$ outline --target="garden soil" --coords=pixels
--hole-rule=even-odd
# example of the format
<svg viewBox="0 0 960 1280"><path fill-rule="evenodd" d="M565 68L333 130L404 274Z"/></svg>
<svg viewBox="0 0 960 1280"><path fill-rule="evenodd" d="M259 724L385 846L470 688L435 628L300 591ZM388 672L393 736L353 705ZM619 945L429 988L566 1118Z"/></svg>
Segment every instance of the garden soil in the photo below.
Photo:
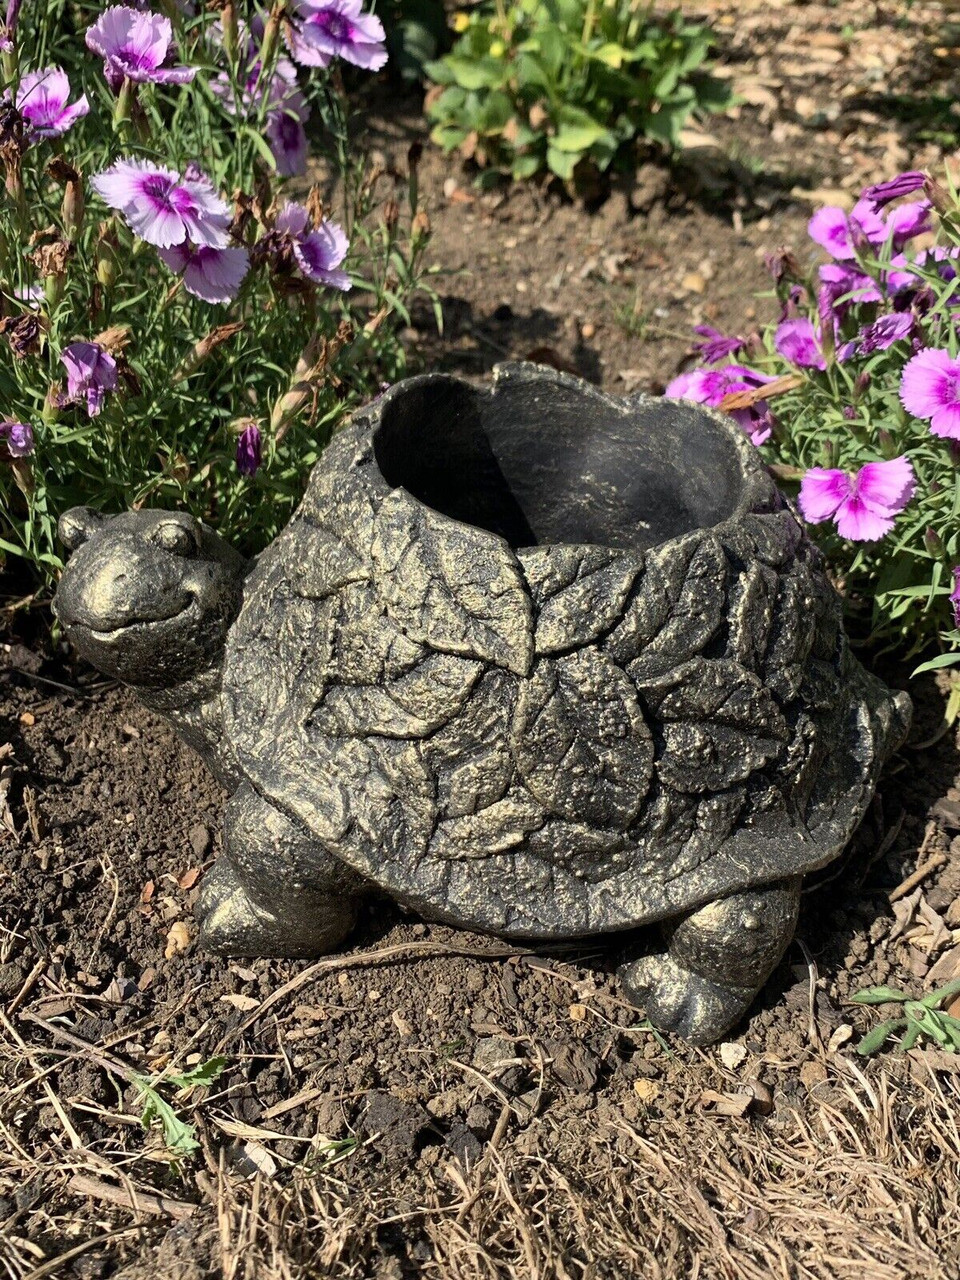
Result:
<svg viewBox="0 0 960 1280"><path fill-rule="evenodd" d="M891 1011L850 1004L856 990L882 983L921 993L960 975L960 748L945 676L914 681L915 726L845 857L807 882L797 938L745 1021L724 1044L702 1050L658 1038L617 989L613 942L537 951L423 922L384 900L371 901L344 951L313 963L211 958L196 948L193 904L220 846L221 791L192 754L127 693L50 648L27 608L7 612L0 706L0 1262L12 1280L51 1276L137 1280L299 1280L308 1277L584 1280L645 1278L939 1280L960 1275L960 1059L930 1047L863 1058L855 1043ZM458 162L425 150L419 177L429 207L445 328L438 336L425 307L405 334L414 359L473 376L502 358L530 357L573 368L613 392L659 388L682 367L692 323L741 332L770 315L761 253L800 239L812 205L904 168L936 164L958 141L932 107L956 96L955 53L938 8L866 5L791 6L768 3L702 8L719 27L724 65L743 101L691 150L679 174L649 165L587 209L554 192L528 188L479 193ZM373 114L373 145L399 170L423 130L413 101L391 106L381 86L362 107ZM144 1128L144 1079L168 1114L167 1143L156 1119ZM172 1079L214 1062L215 1079L189 1090ZM883 669L890 682L906 686L906 669Z"/></svg>

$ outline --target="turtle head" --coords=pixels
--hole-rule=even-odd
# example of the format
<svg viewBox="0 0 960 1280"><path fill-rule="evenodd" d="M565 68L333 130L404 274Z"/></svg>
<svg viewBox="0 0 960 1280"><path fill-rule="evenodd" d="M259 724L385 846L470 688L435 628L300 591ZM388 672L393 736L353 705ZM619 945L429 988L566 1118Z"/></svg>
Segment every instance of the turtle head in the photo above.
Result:
<svg viewBox="0 0 960 1280"><path fill-rule="evenodd" d="M71 554L55 594L54 611L80 655L105 673L132 685L159 688L175 685L210 666L221 655L226 635L240 605L246 561L213 531L186 513L150 510L134 511L110 517L83 506L67 511L59 521L59 536Z"/></svg>

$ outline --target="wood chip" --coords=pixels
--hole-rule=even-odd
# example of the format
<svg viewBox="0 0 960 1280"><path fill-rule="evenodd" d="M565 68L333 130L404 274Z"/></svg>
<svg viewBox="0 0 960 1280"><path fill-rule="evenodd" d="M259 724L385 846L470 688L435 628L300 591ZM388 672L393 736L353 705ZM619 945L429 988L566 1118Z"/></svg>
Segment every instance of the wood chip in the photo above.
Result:
<svg viewBox="0 0 960 1280"><path fill-rule="evenodd" d="M177 954L184 951L189 947L191 940L191 927L186 921L179 920L172 925L167 935L164 955L166 959L171 959Z"/></svg>
<svg viewBox="0 0 960 1280"><path fill-rule="evenodd" d="M137 1212L170 1217L176 1220L188 1219L196 1210L196 1205L138 1189L128 1184L118 1187L85 1174L74 1173L67 1187L78 1195L90 1197L110 1204L133 1209Z"/></svg>

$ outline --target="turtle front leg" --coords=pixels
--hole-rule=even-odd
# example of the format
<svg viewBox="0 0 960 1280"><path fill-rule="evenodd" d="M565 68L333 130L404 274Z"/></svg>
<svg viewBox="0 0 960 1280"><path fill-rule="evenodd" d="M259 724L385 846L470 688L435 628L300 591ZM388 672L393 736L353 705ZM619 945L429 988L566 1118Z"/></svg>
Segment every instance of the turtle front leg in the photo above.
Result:
<svg viewBox="0 0 960 1280"><path fill-rule="evenodd" d="M201 945L218 953L250 956L314 957L334 949L352 929L363 882L323 848L309 831L263 799L246 783L228 801L224 820L225 850L205 879L199 903Z"/></svg>
<svg viewBox="0 0 960 1280"><path fill-rule="evenodd" d="M711 902L680 920L672 930L667 950L622 965L618 973L629 998L644 1007L649 1020L658 1028L674 1032L696 1045L715 1042L744 1015L783 954L794 933L799 905L799 877Z"/></svg>

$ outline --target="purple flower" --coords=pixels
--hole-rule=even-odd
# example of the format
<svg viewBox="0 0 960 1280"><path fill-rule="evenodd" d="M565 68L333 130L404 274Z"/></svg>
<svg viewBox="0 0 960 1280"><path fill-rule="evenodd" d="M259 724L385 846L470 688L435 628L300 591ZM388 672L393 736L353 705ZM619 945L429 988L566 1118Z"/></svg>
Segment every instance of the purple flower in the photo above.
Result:
<svg viewBox="0 0 960 1280"><path fill-rule="evenodd" d="M298 176L306 172L307 140L303 126L309 117L309 107L298 87L296 69L286 57L278 58L268 84L261 85L261 63L257 43L242 24L241 39L244 43L246 68L243 86L237 99L227 73L220 73L211 84L211 89L231 115L251 119L257 115L260 102L265 98L268 109L266 117L266 136L275 160L278 176Z"/></svg>
<svg viewBox="0 0 960 1280"><path fill-rule="evenodd" d="M377 16L361 13L361 0L292 0L292 18L286 32L288 46L294 59L304 65L326 67L335 56L367 70L380 70L387 60L384 27Z"/></svg>
<svg viewBox="0 0 960 1280"><path fill-rule="evenodd" d="M105 10L86 33L86 46L104 59L104 71L111 88L118 90L125 77L134 82L146 82L184 84L193 80L197 68L163 65L171 51L172 29L168 18L149 12L140 12L126 6L115 6Z"/></svg>
<svg viewBox="0 0 960 1280"><path fill-rule="evenodd" d="M864 189L860 199L871 202L877 208L923 187L928 174L918 171L910 171L898 175L893 179L873 185Z"/></svg>
<svg viewBox="0 0 960 1280"><path fill-rule="evenodd" d="M931 214L933 206L927 199L903 204L890 211L885 220L888 236L892 236L892 244L895 250L900 250L911 239L932 230Z"/></svg>
<svg viewBox="0 0 960 1280"><path fill-rule="evenodd" d="M295 202L288 202L276 218L275 230L291 240L293 255L303 275L314 282L345 291L351 288L350 276L340 268L350 246L346 236L339 224L323 220L315 231L311 229L309 214L305 207Z"/></svg>
<svg viewBox="0 0 960 1280"><path fill-rule="evenodd" d="M698 352L702 360L708 364L716 363L728 356L736 354L746 346L746 339L738 336L727 337L708 325L695 326L694 332L704 340L694 344L694 350Z"/></svg>
<svg viewBox="0 0 960 1280"><path fill-rule="evenodd" d="M867 463L853 476L843 470L814 468L807 471L802 479L798 501L801 513L809 523L819 523L833 517L840 536L855 541L874 541L884 536L892 529L895 515L904 509L915 491L915 479L912 466L905 455L888 461Z"/></svg>
<svg viewBox="0 0 960 1280"><path fill-rule="evenodd" d="M841 318L850 306L883 300L882 292L872 278L855 269L835 263L827 263L819 267L819 277L822 283L818 296L821 318L825 310Z"/></svg>
<svg viewBox="0 0 960 1280"><path fill-rule="evenodd" d="M279 177L300 176L306 172L308 148L304 125L308 117L309 111L301 93L289 96L286 107L268 113L266 124L266 136L276 164L277 173Z"/></svg>
<svg viewBox="0 0 960 1280"><path fill-rule="evenodd" d="M826 370L826 361L821 347L819 334L815 331L811 320L805 317L784 320L776 330L774 340L777 351L786 359L798 367Z"/></svg>
<svg viewBox="0 0 960 1280"><path fill-rule="evenodd" d="M913 315L908 312L883 315L860 332L857 341L857 348L860 354L864 356L879 351L888 349L894 342L909 337L914 325Z"/></svg>
<svg viewBox="0 0 960 1280"><path fill-rule="evenodd" d="M89 111L89 105L86 95L82 95L74 104L67 106L70 88L67 76L60 67L52 66L25 74L21 79L15 97L15 105L28 125L32 138L48 138L61 135L79 119L87 115Z"/></svg>
<svg viewBox="0 0 960 1280"><path fill-rule="evenodd" d="M262 442L260 430L256 425L252 424L244 429L238 439L236 449L236 465L241 474L253 476L260 467L262 458Z"/></svg>
<svg viewBox="0 0 960 1280"><path fill-rule="evenodd" d="M117 384L117 365L113 357L98 343L74 342L62 351L61 360L67 372L67 392L66 403L76 402L85 397L88 416L94 417L100 414L106 392L114 390Z"/></svg>
<svg viewBox="0 0 960 1280"><path fill-rule="evenodd" d="M10 456L16 458L27 456L34 451L34 439L32 427L27 423L7 421L1 421L0 426L0 436L4 441Z"/></svg>
<svg viewBox="0 0 960 1280"><path fill-rule="evenodd" d="M8 0L4 23L0 33L0 52L11 52L14 46L13 41L16 31L21 4L21 0Z"/></svg>
<svg viewBox="0 0 960 1280"><path fill-rule="evenodd" d="M907 411L918 418L931 420L930 431L938 436L960 440L960 358L952 357L946 350L926 349L914 356L906 365L903 371L900 388L900 399Z"/></svg>
<svg viewBox="0 0 960 1280"><path fill-rule="evenodd" d="M664 396L718 407L728 394L753 390L774 380L773 378L742 366L731 364L717 370L696 370L682 374L670 382L664 392ZM732 411L731 415L757 446L764 443L771 434L773 421L767 401L761 400L751 407Z"/></svg>
<svg viewBox="0 0 960 1280"><path fill-rule="evenodd" d="M808 223L808 232L812 239L828 251L836 260L848 260L856 258L858 251L867 245L881 246L887 238L887 229L869 201L859 200L850 213L838 207L827 206L817 211Z"/></svg>
<svg viewBox="0 0 960 1280"><path fill-rule="evenodd" d="M140 159L122 159L91 180L91 184L109 206L120 211L133 231L147 242L162 249L181 244L186 240L216 248L227 246L230 208L215 192L209 180L202 173L182 178L174 171Z"/></svg>
<svg viewBox="0 0 960 1280"><path fill-rule="evenodd" d="M215 248L208 246L191 246L184 244L158 250L158 254L172 271L182 275L185 288L188 292L210 303L223 303L231 301L236 295L248 269L250 256L245 248L233 247Z"/></svg>
<svg viewBox="0 0 960 1280"><path fill-rule="evenodd" d="M953 569L953 575L954 583L953 590L949 598L953 611L954 623L957 628L960 628L960 564Z"/></svg>

